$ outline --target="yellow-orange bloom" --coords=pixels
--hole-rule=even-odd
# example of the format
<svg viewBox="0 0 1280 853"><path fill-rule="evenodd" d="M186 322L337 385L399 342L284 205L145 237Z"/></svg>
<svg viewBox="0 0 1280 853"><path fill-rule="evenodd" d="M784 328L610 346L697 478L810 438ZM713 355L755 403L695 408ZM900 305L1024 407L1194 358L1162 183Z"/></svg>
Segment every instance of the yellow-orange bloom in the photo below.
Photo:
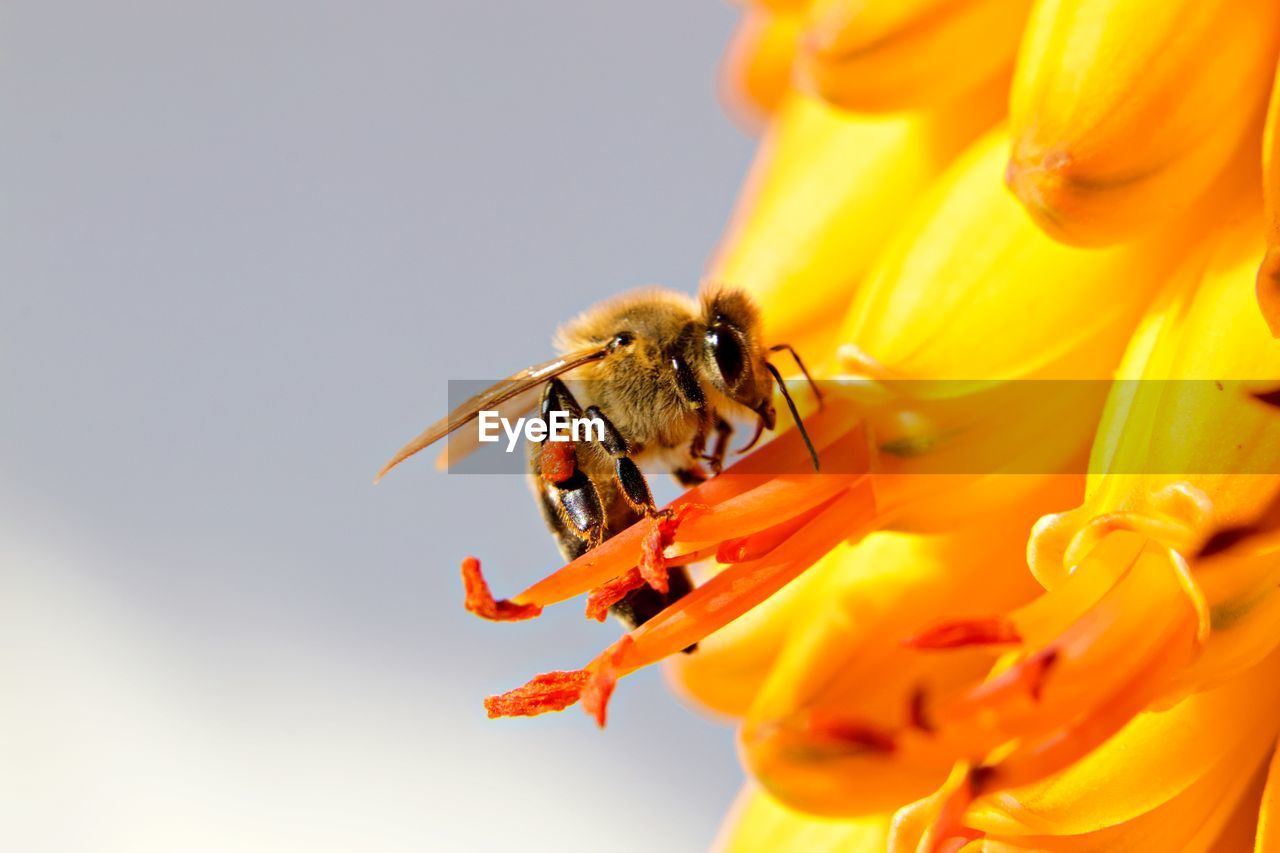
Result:
<svg viewBox="0 0 1280 853"><path fill-rule="evenodd" d="M1202 0L1038 0L1031 16L1021 49L1011 97L1013 142L1007 182L1040 225L1058 239L1085 245L1109 245L1131 237L1191 203L1227 164L1245 135L1253 129L1270 84L1280 40L1280 5L1268 0L1209 2Z"/></svg>
<svg viewBox="0 0 1280 853"><path fill-rule="evenodd" d="M805 447L793 429L508 601L494 601L474 562L465 568L469 610L488 617L528 616L573 597L617 590L675 563L708 563L698 588L575 670L548 673L487 702L491 715L535 714L580 703L603 725L606 701L623 675L660 661L687 699L735 719L750 780L720 841L727 850L1235 850L1280 850L1280 716L1280 342L1280 145L1280 4L1272 0L763 0L748 7L723 67L727 96L767 123L762 143L707 279L751 292L762 306L770 342L795 344L825 381L825 401L802 397L801 409L823 468L817 475L787 466ZM1017 51L1012 93L1003 77Z"/></svg>

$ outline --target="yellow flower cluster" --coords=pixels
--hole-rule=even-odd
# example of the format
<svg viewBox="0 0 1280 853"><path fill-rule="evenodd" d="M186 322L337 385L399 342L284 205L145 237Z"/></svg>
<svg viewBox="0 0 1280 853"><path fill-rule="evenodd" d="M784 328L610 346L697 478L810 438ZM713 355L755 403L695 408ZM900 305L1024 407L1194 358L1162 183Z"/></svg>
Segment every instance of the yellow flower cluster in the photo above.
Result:
<svg viewBox="0 0 1280 853"><path fill-rule="evenodd" d="M846 539L772 597L667 664L677 689L704 707L739 719L742 754L751 779L720 839L728 850L1280 850L1280 499L1280 215L1280 2L1252 0L755 0L726 56L722 84L735 110L764 127L760 150L708 278L751 290L763 305L771 337L795 344L827 376L850 380L860 425L875 437L873 534L860 516ZM1011 461L968 473L936 474L947 452ZM919 452L884 453L894 440ZM1059 382L1060 394L1025 390Z"/></svg>

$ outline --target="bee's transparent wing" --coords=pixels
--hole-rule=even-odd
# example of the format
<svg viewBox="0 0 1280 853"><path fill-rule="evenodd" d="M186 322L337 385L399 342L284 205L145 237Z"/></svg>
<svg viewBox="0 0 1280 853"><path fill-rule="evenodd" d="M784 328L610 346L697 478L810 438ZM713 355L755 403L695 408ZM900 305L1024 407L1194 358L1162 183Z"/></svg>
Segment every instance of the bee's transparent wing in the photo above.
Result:
<svg viewBox="0 0 1280 853"><path fill-rule="evenodd" d="M375 477L375 483L399 463L477 418L482 410L497 410L505 417L513 417L516 412L526 412L537 406L542 385L551 379L583 365L603 358L609 351L607 343L596 347L577 351L525 369L477 394L456 408L444 418L431 425L397 452ZM476 438L467 435L449 449L448 456L455 461L469 453L477 447Z"/></svg>
<svg viewBox="0 0 1280 853"><path fill-rule="evenodd" d="M480 447L478 426L469 427L464 421L455 431L450 433L444 447L435 460L437 469L446 471L450 463L457 463L466 458ZM539 405L543 386L539 384L526 389L498 404L484 406L485 409L496 411L500 418L513 422L536 411Z"/></svg>

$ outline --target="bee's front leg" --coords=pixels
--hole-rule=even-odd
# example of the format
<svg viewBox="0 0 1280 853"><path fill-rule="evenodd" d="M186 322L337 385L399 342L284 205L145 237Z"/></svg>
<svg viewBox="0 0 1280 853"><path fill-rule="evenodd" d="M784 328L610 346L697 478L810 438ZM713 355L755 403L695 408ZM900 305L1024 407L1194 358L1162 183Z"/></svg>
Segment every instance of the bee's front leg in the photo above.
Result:
<svg viewBox="0 0 1280 853"><path fill-rule="evenodd" d="M600 444L613 460L615 479L624 498L634 509L646 516L652 516L658 512L646 479L631 456L627 441L612 423L597 406L589 406L585 414L588 419L598 420L603 426L603 435Z"/></svg>
<svg viewBox="0 0 1280 853"><path fill-rule="evenodd" d="M716 416L714 427L715 438L709 453L705 451L706 434L701 426L690 447L690 464L672 471L672 475L681 486L690 487L698 485L721 472L733 429L732 425L722 417ZM710 468L710 474L698 463L707 462Z"/></svg>
<svg viewBox="0 0 1280 853"><path fill-rule="evenodd" d="M734 431L731 423L722 417L717 417L715 428L715 439L710 453L702 457L708 463L711 468L713 476L718 474L722 471L730 440Z"/></svg>

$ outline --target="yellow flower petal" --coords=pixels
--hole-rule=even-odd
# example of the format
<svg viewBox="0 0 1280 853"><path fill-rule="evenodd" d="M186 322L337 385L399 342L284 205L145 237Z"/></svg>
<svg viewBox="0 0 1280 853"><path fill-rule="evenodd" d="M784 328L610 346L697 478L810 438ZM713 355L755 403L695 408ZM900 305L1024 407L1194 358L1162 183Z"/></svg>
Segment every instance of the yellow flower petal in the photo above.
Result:
<svg viewBox="0 0 1280 853"><path fill-rule="evenodd" d="M1041 226L1057 238L1082 245L1106 245L1127 239L1193 201L1223 168L1254 124L1275 67L1280 28L1280 5L1270 0L1238 0L1228 3L1193 0L1040 0L1033 10L1019 59L1011 101L1013 146L1008 175L1009 184Z"/></svg>
<svg viewBox="0 0 1280 853"><path fill-rule="evenodd" d="M1008 76L1031 0L816 0L809 12L799 70L802 80L829 102L850 110L870 111L915 108L941 103L994 78Z"/></svg>
<svg viewBox="0 0 1280 853"><path fill-rule="evenodd" d="M1003 132L993 132L972 147L930 193L918 215L903 229L856 298L839 337L889 377L941 379L990 379L1038 377L1109 378L1132 330L1179 256L1179 237L1167 236L1116 249L1092 252L1064 246L1043 235L1000 183L1007 143Z"/></svg>
<svg viewBox="0 0 1280 853"><path fill-rule="evenodd" d="M884 849L889 824L888 815L875 815L857 819L824 819L788 809L758 789L748 784L741 792L722 829L714 849L726 853L813 853L817 851L878 851Z"/></svg>
<svg viewBox="0 0 1280 853"><path fill-rule="evenodd" d="M796 95L784 104L763 141L717 257L708 274L708 280L745 289L755 295L763 307L769 338L791 343L814 361L821 361L855 289L895 225L906 217L919 197L959 150L1000 116L1003 96L992 90L934 112L872 118L839 112L814 98Z"/></svg>

